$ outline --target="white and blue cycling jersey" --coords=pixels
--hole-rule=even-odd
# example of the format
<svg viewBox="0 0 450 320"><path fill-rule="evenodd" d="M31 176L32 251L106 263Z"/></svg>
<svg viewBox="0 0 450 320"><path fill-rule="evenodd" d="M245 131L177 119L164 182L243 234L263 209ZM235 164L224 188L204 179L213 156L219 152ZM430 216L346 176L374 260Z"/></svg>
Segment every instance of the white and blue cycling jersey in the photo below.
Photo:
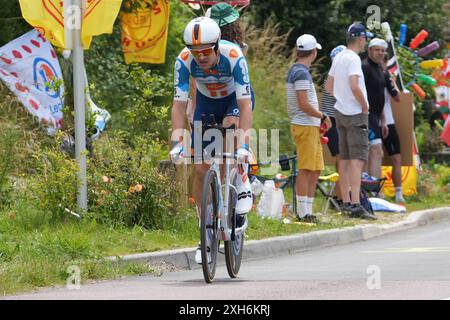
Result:
<svg viewBox="0 0 450 320"><path fill-rule="evenodd" d="M229 41L220 40L219 45L219 52L220 54L218 63L210 69L204 70L199 67L189 50L186 48L180 53L175 62L174 83L175 89L174 100L181 101L188 101L189 93L189 80L191 75L196 80L197 90L204 96L210 99L223 99L229 97L235 93L236 99L252 98L252 95L247 62L239 46Z"/></svg>

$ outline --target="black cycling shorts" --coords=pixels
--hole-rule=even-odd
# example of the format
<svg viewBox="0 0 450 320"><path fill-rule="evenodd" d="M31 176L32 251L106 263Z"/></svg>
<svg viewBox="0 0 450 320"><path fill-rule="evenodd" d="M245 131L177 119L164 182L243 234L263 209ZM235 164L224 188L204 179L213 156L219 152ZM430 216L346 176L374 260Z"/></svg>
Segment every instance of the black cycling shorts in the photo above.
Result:
<svg viewBox="0 0 450 320"><path fill-rule="evenodd" d="M388 125L389 132L387 137L385 138L387 139L383 139L383 143L388 154L391 156L401 153L400 142L398 134L394 124L389 124L391 125Z"/></svg>

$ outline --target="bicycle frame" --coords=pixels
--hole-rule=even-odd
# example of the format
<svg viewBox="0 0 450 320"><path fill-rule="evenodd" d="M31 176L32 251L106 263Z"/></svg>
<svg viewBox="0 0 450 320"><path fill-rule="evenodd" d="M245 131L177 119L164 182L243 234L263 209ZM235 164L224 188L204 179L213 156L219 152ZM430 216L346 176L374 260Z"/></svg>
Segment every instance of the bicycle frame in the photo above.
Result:
<svg viewBox="0 0 450 320"><path fill-rule="evenodd" d="M220 164L218 164L216 160L217 158L213 156L211 167L210 169L216 172L218 178L217 180L218 186L217 190L221 190L218 194L219 217L218 226L218 231L220 231L220 240L224 241L235 240L235 236L244 233L248 226L248 219L245 219L245 222L243 226L235 229L233 235L233 230L231 225L229 225L229 209L230 189L232 189L237 193L236 189L233 185L230 176L231 168L232 164L230 160L235 159L234 155L230 153L224 153L225 165L224 184L221 183L222 179L221 180Z"/></svg>

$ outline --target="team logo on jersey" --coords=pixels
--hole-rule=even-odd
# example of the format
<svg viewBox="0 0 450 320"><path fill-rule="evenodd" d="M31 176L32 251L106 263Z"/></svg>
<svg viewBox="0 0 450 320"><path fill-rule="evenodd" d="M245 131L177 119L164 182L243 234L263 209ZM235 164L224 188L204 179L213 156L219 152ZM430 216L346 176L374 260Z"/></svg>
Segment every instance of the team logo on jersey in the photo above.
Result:
<svg viewBox="0 0 450 320"><path fill-rule="evenodd" d="M230 57L233 58L238 58L239 56L238 51L237 53L236 49L232 49L229 54Z"/></svg>

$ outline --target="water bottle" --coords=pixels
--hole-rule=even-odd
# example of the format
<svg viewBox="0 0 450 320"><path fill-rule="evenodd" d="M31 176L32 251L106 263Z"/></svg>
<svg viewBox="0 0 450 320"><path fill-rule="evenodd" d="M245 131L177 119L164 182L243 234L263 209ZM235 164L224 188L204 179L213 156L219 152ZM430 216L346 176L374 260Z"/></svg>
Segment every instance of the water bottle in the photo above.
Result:
<svg viewBox="0 0 450 320"><path fill-rule="evenodd" d="M416 93L421 100L423 100L425 98L426 94L423 90L418 84L415 83L411 85L412 90Z"/></svg>
<svg viewBox="0 0 450 320"><path fill-rule="evenodd" d="M416 36L415 38L411 40L410 44L410 48L414 50L415 49L428 37L428 33L426 30L422 29Z"/></svg>
<svg viewBox="0 0 450 320"><path fill-rule="evenodd" d="M405 43L407 30L407 25L405 24L401 24L400 27L400 32L399 41L400 45L403 45Z"/></svg>
<svg viewBox="0 0 450 320"><path fill-rule="evenodd" d="M434 41L425 47L417 51L417 55L421 57L425 56L439 49L440 47L440 45L438 41Z"/></svg>
<svg viewBox="0 0 450 320"><path fill-rule="evenodd" d="M436 59L434 60L430 60L424 61L420 63L420 67L423 69L427 69L440 68L442 67L444 63L442 59Z"/></svg>
<svg viewBox="0 0 450 320"><path fill-rule="evenodd" d="M430 76L422 74L419 74L418 77L419 80L429 85L435 86L437 84L437 80Z"/></svg>

